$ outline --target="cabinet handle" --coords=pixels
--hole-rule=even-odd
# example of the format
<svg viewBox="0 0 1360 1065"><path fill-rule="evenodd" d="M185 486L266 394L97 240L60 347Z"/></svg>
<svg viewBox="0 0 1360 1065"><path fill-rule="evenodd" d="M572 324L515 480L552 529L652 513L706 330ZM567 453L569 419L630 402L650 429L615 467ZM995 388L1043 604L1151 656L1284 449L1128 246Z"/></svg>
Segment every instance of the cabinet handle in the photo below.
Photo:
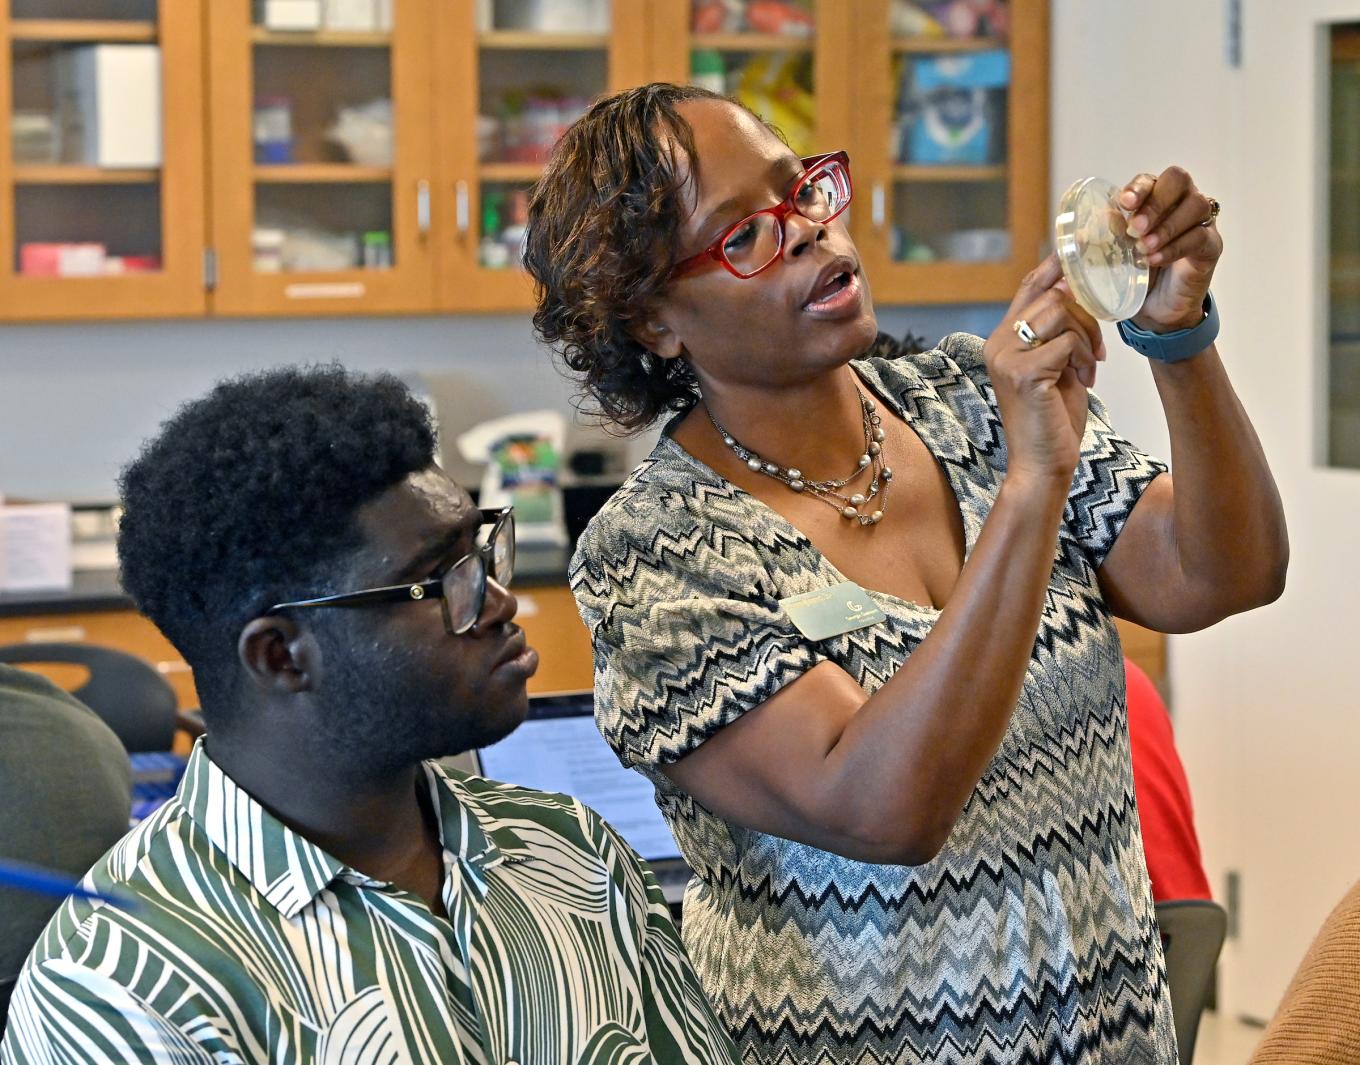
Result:
<svg viewBox="0 0 1360 1065"><path fill-rule="evenodd" d="M455 184L456 198L456 221L457 229L460 234L465 234L469 231L470 223L469 190L467 181L460 180Z"/></svg>
<svg viewBox="0 0 1360 1065"><path fill-rule="evenodd" d="M430 181L422 179L417 182L417 224L419 233L424 236L429 234L431 226Z"/></svg>
<svg viewBox="0 0 1360 1065"><path fill-rule="evenodd" d="M885 188L883 182L875 182L872 188L871 206L872 223L875 228L882 229L886 221L885 200Z"/></svg>

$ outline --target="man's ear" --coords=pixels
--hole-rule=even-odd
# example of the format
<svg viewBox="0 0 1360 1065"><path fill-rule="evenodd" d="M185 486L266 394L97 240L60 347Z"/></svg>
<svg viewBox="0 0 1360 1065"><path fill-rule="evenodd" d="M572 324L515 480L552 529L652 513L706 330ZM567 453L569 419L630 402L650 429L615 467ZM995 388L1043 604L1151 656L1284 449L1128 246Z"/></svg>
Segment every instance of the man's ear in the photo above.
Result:
<svg viewBox="0 0 1360 1065"><path fill-rule="evenodd" d="M269 615L251 620L243 629L238 640L238 657L253 683L264 692L285 695L296 694L314 689L321 662L320 651L311 631L280 615Z"/></svg>
<svg viewBox="0 0 1360 1065"><path fill-rule="evenodd" d="M649 311L633 325L629 331L633 339L660 358L669 360L685 354L684 346L679 337L657 311Z"/></svg>

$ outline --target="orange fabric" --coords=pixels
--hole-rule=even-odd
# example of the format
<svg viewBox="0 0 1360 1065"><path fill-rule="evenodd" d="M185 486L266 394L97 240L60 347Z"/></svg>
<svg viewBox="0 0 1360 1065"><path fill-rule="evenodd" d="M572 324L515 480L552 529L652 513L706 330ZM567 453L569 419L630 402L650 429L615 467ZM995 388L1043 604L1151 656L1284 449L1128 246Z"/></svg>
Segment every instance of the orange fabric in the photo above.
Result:
<svg viewBox="0 0 1360 1065"><path fill-rule="evenodd" d="M1175 746L1171 721L1165 705L1151 679L1137 665L1126 659L1127 702L1134 785L1154 901L1212 898L1194 825L1193 810L1187 777Z"/></svg>
<svg viewBox="0 0 1360 1065"><path fill-rule="evenodd" d="M1360 883L1355 884L1328 918L1311 946L1248 1065L1353 1065L1360 1060Z"/></svg>

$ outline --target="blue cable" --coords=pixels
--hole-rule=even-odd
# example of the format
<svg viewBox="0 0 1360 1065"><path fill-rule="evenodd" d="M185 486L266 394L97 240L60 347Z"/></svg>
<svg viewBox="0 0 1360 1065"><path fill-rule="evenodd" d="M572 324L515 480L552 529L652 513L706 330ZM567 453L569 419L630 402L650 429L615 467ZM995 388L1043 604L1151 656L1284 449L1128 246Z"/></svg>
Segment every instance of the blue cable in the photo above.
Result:
<svg viewBox="0 0 1360 1065"><path fill-rule="evenodd" d="M124 909L133 910L139 905L138 900L129 896L90 890L81 886L66 874L54 872L41 867L0 858L0 886L10 887L33 893L63 898L67 896L105 902Z"/></svg>

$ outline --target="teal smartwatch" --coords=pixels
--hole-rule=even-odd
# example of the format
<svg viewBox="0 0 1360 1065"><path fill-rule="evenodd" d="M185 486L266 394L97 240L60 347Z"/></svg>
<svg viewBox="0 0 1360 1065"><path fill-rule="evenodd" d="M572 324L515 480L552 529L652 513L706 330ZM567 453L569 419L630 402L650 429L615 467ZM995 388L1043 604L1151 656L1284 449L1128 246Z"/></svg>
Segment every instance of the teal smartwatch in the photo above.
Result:
<svg viewBox="0 0 1360 1065"><path fill-rule="evenodd" d="M1219 332L1220 321L1215 303L1210 292L1205 297L1203 304L1204 318L1198 325L1189 328L1162 334L1149 332L1135 326L1131 319L1117 322L1117 328L1123 342L1149 359L1167 363L1180 362L1199 354L1214 342Z"/></svg>

